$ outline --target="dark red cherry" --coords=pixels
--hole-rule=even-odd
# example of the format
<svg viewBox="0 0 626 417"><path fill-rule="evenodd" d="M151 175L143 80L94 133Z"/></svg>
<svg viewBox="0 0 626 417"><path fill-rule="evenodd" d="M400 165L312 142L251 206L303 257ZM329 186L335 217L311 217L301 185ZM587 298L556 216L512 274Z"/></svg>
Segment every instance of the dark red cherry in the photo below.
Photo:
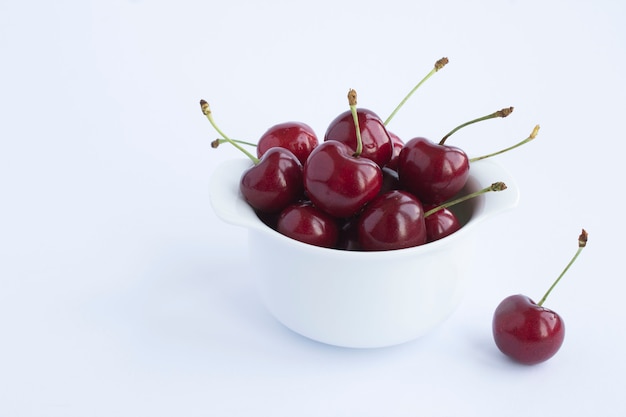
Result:
<svg viewBox="0 0 626 417"><path fill-rule="evenodd" d="M335 218L347 218L353 216L377 195L382 185L382 171L376 163L367 158L353 156L353 151L346 145L337 141L330 140L322 143L312 152L304 166L304 184L306 192L312 203Z"/></svg>
<svg viewBox="0 0 626 417"><path fill-rule="evenodd" d="M454 197L464 186L469 175L469 159L464 151L456 147L436 144L424 138L418 137L410 140L406 143L399 154L398 167L399 180L403 188L417 196L422 202L437 204Z"/></svg>
<svg viewBox="0 0 626 417"><path fill-rule="evenodd" d="M388 132L392 141L392 155L389 161L386 166L387 167L393 170L397 170L398 165L398 161L400 152L404 146L404 141L398 136L392 132Z"/></svg>
<svg viewBox="0 0 626 417"><path fill-rule="evenodd" d="M461 224L455 214L447 208L442 208L425 217L425 223L427 234L427 242L432 242L452 234L461 228ZM434 205L430 204L424 206L424 210L427 211L435 207Z"/></svg>
<svg viewBox="0 0 626 417"><path fill-rule="evenodd" d="M513 295L504 299L495 310L492 327L495 342L498 348L508 356L520 363L531 365L545 361L555 355L563 343L565 332L563 320L556 312L538 305L529 297L522 295Z"/></svg>
<svg viewBox="0 0 626 417"><path fill-rule="evenodd" d="M500 351L514 360L523 364L531 365L543 362L554 356L560 348L564 340L565 328L562 318L555 312L543 306L548 296L571 266L586 245L588 238L587 230L583 229L578 239L578 248L574 256L537 304L530 298L524 295L513 295L506 298L499 304L494 313L492 321L492 331L495 342Z"/></svg>
<svg viewBox="0 0 626 417"><path fill-rule="evenodd" d="M366 109L358 108L357 113L363 148L360 156L366 158L370 159L376 163L381 167L385 166L391 158L393 150L391 139L387 130L380 118L373 111ZM353 116L351 111L345 111L335 118L328 127L324 137L324 141L333 140L341 142L349 146L352 151L356 151L357 145L356 130Z"/></svg>
<svg viewBox="0 0 626 417"><path fill-rule="evenodd" d="M301 199L304 193L302 166L294 154L285 148L275 147L267 151L259 161L243 173L240 182L240 190L244 198L254 209L266 213L272 213L281 211L287 206Z"/></svg>
<svg viewBox="0 0 626 417"><path fill-rule="evenodd" d="M420 201L413 195L404 191L394 190L381 195L368 204L359 217L358 224L358 239L360 247L364 250L375 251L393 250L423 245L427 239L423 207Z"/></svg>
<svg viewBox="0 0 626 417"><path fill-rule="evenodd" d="M291 151L303 165L311 152L318 144L318 139L312 128L308 124L297 122L287 122L272 126L262 135L257 144L257 155L259 158L268 150L273 147L282 147Z"/></svg>
<svg viewBox="0 0 626 417"><path fill-rule="evenodd" d="M281 213L277 222L277 231L286 236L302 242L317 246L332 248L336 246L339 236L339 228L338 221L333 217L315 207L309 202L304 202L291 205L285 208Z"/></svg>

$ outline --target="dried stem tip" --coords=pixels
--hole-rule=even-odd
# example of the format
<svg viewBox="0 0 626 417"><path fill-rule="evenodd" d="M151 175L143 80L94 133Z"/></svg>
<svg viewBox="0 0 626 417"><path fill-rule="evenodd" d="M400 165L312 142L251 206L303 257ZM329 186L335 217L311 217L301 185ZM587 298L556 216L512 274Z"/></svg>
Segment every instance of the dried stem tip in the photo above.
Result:
<svg viewBox="0 0 626 417"><path fill-rule="evenodd" d="M350 89L347 96L349 103L350 106L356 106L357 104L357 94L355 90L354 89Z"/></svg>
<svg viewBox="0 0 626 417"><path fill-rule="evenodd" d="M203 99L201 101L200 99L200 104L202 112L205 116L208 116L211 112L208 102Z"/></svg>
<svg viewBox="0 0 626 417"><path fill-rule="evenodd" d="M496 182L492 184L490 188L493 191L502 191L508 188L504 182Z"/></svg>
<svg viewBox="0 0 626 417"><path fill-rule="evenodd" d="M435 71L438 71L444 67L449 61L447 57L443 57L436 62L434 68L435 66Z"/></svg>
<svg viewBox="0 0 626 417"><path fill-rule="evenodd" d="M512 107L504 108L496 112L497 116L495 117L502 117L502 118L506 117L512 113L514 109L514 107L510 106Z"/></svg>
<svg viewBox="0 0 626 417"><path fill-rule="evenodd" d="M215 149L216 148L218 148L220 144L220 140L219 139L215 139L215 140L211 142L211 147Z"/></svg>
<svg viewBox="0 0 626 417"><path fill-rule="evenodd" d="M530 139L535 139L538 134L540 127L539 125L536 125L530 135Z"/></svg>
<svg viewBox="0 0 626 417"><path fill-rule="evenodd" d="M585 247L588 239L588 234L585 229L582 229L582 231L579 237L579 242L578 240L579 246L581 248Z"/></svg>

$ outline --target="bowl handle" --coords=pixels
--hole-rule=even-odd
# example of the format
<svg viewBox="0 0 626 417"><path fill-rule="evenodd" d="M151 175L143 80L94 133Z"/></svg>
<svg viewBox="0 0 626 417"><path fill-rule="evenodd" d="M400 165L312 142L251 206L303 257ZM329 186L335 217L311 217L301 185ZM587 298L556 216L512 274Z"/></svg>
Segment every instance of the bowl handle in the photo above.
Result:
<svg viewBox="0 0 626 417"><path fill-rule="evenodd" d="M252 228L253 227L259 227L259 221L254 211L243 198L239 190L239 182L244 171L252 165L250 159L234 159L222 162L216 169L211 177L209 185L209 192L210 202L217 216L224 221L234 225Z"/></svg>
<svg viewBox="0 0 626 417"><path fill-rule="evenodd" d="M482 220L513 208L519 204L520 194L519 188L512 175L499 164L490 160L483 160L472 163L470 170L471 174L481 187L486 187L495 182L504 182L508 188L500 192L494 192L486 194L484 200L484 205L473 220Z"/></svg>

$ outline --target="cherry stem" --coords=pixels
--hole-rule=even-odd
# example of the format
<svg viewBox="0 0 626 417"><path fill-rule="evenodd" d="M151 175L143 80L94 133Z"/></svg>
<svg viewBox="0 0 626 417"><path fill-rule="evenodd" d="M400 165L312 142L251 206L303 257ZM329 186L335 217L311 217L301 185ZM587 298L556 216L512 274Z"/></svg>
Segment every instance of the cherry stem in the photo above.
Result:
<svg viewBox="0 0 626 417"><path fill-rule="evenodd" d="M220 144L227 143L231 143L227 140L223 139L215 139L215 140L211 142L211 147L214 148L218 148ZM240 140L232 139L232 141L241 144L253 147L257 147L257 144L250 142Z"/></svg>
<svg viewBox="0 0 626 417"><path fill-rule="evenodd" d="M456 127L448 133L440 140L439 145L443 145L448 138L453 134L459 130L465 127L475 123L495 118L504 118L513 113L514 107L507 107L509 108L504 108L488 115L477 118L464 123Z"/></svg>
<svg viewBox="0 0 626 417"><path fill-rule="evenodd" d="M224 139L226 141L241 151L252 160L255 165L259 163L259 159L253 155L235 141L231 139L222 132L213 119L211 110L208 102L204 100L200 100L200 104L202 112L207 118L213 127Z"/></svg>
<svg viewBox="0 0 626 417"><path fill-rule="evenodd" d="M489 186L482 189L469 194L450 201L444 203L425 212L424 217L427 217L435 213L440 210L460 203L488 192L497 191L504 191L507 187L504 182L495 182Z"/></svg>
<svg viewBox="0 0 626 417"><path fill-rule="evenodd" d="M469 161L471 163L484 159L488 158L507 152L518 147L535 139L538 133L540 126L536 125L530 135L525 139L512 146L509 147L496 152L484 155L478 157L470 158Z"/></svg>
<svg viewBox="0 0 626 417"><path fill-rule="evenodd" d="M575 261L579 255L586 246L588 238L588 233L583 228L578 240L578 248L575 254L565 268L554 282L541 299L537 304L538 306L542 306L545 301L551 292L568 270Z"/></svg>
<svg viewBox="0 0 626 417"><path fill-rule="evenodd" d="M408 100L419 87L427 80L433 75L441 69L449 62L448 58L444 57L436 62L433 69L414 87L396 107L393 111L384 122L385 126L390 122L398 111Z"/></svg>
<svg viewBox="0 0 626 417"><path fill-rule="evenodd" d="M358 157L361 155L363 148L361 134L358 117L357 108L357 94L354 89L350 89L348 93L348 98L350 109L353 119L355 127L357 143L356 149L353 155L354 157Z"/></svg>

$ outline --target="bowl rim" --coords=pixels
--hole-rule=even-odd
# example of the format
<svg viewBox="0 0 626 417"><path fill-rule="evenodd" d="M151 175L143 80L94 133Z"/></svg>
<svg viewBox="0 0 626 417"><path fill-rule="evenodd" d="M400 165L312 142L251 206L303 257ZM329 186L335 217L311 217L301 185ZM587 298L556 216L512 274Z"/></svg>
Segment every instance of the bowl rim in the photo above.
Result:
<svg viewBox="0 0 626 417"><path fill-rule="evenodd" d="M471 163L468 185L473 180L476 184L471 191L483 188L497 181L503 181L508 187L502 192L485 194L477 197L468 202L472 207L471 216L458 231L441 239L418 246L392 250L369 251L355 250L346 250L316 246L283 235L263 222L251 206L244 200L239 188L239 181L243 172L251 166L251 160L244 158L237 158L223 161L214 171L209 185L210 203L219 218L225 222L264 234L285 246L291 246L296 250L309 251L312 255L337 256L348 259L361 259L373 257L382 258L393 258L424 254L440 250L456 241L464 238L476 225L486 219L517 206L520 198L519 189L511 174L499 164L490 160L482 160ZM487 179L492 174L498 174L496 178ZM233 201L224 200L225 197Z"/></svg>

